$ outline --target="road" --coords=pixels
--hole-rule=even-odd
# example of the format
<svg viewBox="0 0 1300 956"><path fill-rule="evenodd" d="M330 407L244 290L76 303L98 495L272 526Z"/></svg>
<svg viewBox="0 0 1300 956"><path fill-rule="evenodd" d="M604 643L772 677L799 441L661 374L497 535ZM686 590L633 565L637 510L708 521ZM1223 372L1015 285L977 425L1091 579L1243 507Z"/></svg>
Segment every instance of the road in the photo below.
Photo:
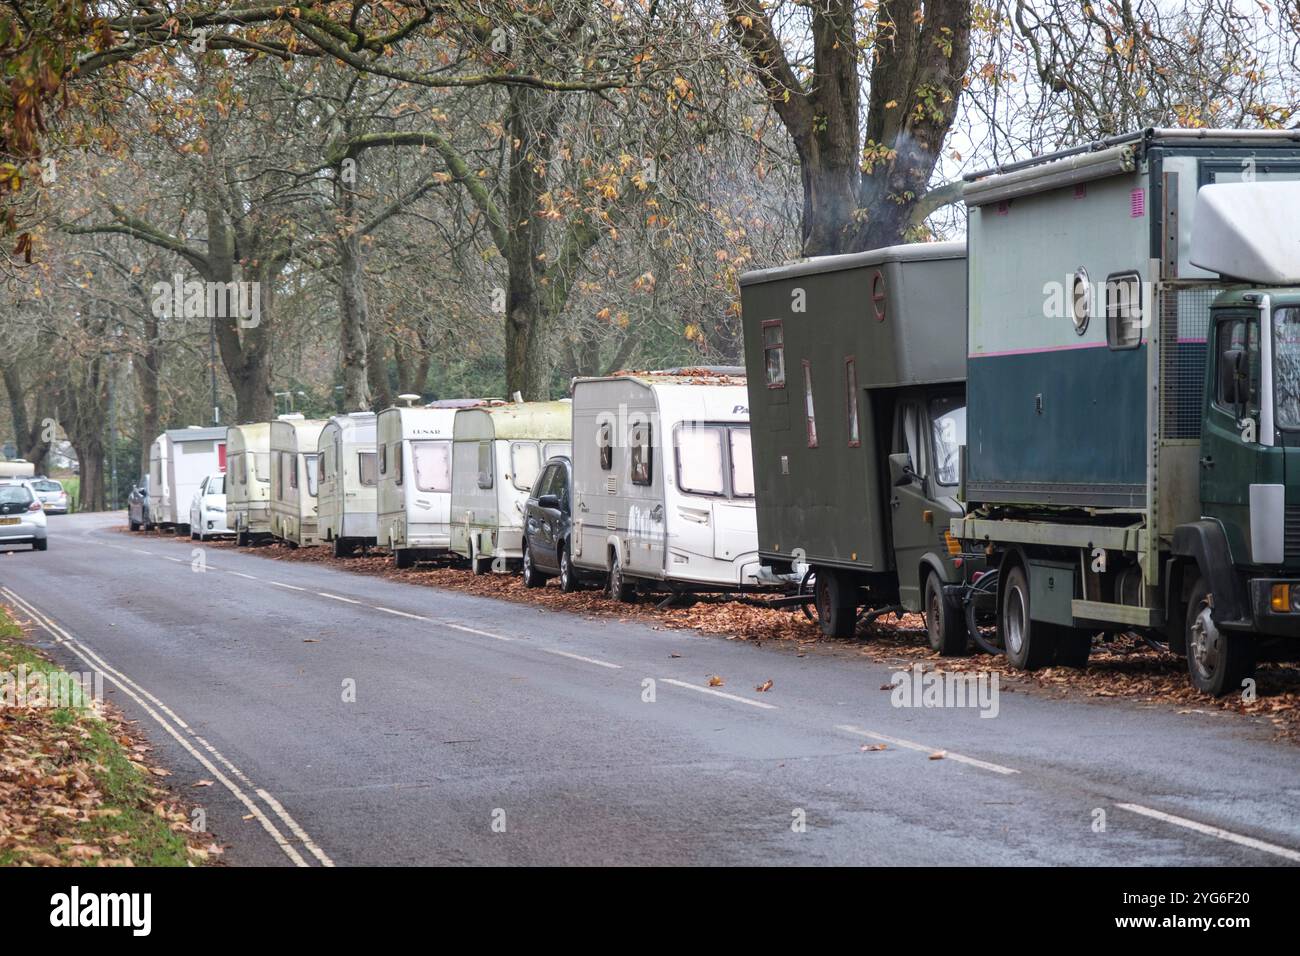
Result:
<svg viewBox="0 0 1300 956"><path fill-rule="evenodd" d="M1003 687L994 719L971 707L894 707L886 690L892 667L767 641L761 646L627 622L601 620L241 552L122 533L122 515L52 517L48 553L0 552L0 599L38 621L40 638L69 670L104 669L106 694L147 733L174 786L201 805L231 864L288 865L462 864L1289 865L1300 863L1300 751L1248 721L1117 702L1060 699Z"/></svg>

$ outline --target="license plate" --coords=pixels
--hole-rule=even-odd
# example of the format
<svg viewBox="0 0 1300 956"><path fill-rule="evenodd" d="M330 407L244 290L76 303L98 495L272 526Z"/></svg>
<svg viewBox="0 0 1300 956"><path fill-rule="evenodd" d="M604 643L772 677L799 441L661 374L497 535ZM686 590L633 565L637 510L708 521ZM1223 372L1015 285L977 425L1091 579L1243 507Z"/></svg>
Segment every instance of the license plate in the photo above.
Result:
<svg viewBox="0 0 1300 956"><path fill-rule="evenodd" d="M16 525L20 523L20 519L16 517L0 517L0 525Z"/></svg>

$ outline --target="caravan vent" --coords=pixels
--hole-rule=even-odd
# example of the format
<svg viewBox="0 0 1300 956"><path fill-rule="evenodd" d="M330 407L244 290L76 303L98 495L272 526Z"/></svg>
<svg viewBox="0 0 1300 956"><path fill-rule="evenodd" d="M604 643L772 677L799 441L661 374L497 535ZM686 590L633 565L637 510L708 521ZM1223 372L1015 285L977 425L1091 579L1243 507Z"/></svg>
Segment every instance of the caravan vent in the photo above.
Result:
<svg viewBox="0 0 1300 956"><path fill-rule="evenodd" d="M609 530L617 530L617 513L612 511L607 513L606 516L605 527Z"/></svg>
<svg viewBox="0 0 1300 956"><path fill-rule="evenodd" d="M617 477L611 476L606 479L606 490L609 495L617 495Z"/></svg>

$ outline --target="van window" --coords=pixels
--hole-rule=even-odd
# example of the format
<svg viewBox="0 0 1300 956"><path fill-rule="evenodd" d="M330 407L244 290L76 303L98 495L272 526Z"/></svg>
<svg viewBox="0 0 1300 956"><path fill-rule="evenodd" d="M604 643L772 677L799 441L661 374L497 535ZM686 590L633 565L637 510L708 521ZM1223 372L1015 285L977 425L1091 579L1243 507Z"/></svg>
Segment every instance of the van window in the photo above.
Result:
<svg viewBox="0 0 1300 956"><path fill-rule="evenodd" d="M1220 362L1224 352L1230 348L1242 349L1246 354L1248 374L1246 407L1249 414L1255 414L1259 409L1260 371L1261 367L1258 319L1254 316L1230 318L1220 322L1216 332L1217 343L1216 354ZM1223 409L1235 412L1236 403L1225 394L1223 378L1220 374L1216 383L1216 402Z"/></svg>
<svg viewBox="0 0 1300 956"><path fill-rule="evenodd" d="M303 455L304 461L304 471L307 481L307 494L315 498L318 494L318 480L319 468L318 461L319 455L315 454Z"/></svg>
<svg viewBox="0 0 1300 956"><path fill-rule="evenodd" d="M612 430L612 424L605 422L600 425L598 433L599 460L601 470L607 471L612 470L613 449Z"/></svg>
<svg viewBox="0 0 1300 956"><path fill-rule="evenodd" d="M859 408L856 369L856 363L854 357L847 357L845 361L845 372L848 436L848 446L853 447L860 447Z"/></svg>
<svg viewBox="0 0 1300 956"><path fill-rule="evenodd" d="M360 484L365 487L372 487L377 484L376 463L376 452L372 451L358 452L358 472Z"/></svg>
<svg viewBox="0 0 1300 956"><path fill-rule="evenodd" d="M529 491L534 483L542 462L540 448L536 442L515 442L510 445L511 461L511 481L517 489L523 491Z"/></svg>
<svg viewBox="0 0 1300 956"><path fill-rule="evenodd" d="M959 483L959 458L960 448L966 441L966 410L962 399L955 396L933 399L930 403L930 413L932 426L934 463L931 475L939 485L954 486Z"/></svg>
<svg viewBox="0 0 1300 956"><path fill-rule="evenodd" d="M754 468L751 441L751 431L749 426L729 428L731 478L732 494L736 497L754 497L755 491Z"/></svg>
<svg viewBox="0 0 1300 956"><path fill-rule="evenodd" d="M413 442L411 446L416 486L419 491L435 493L446 493L451 491L451 443L447 441L433 441L426 440Z"/></svg>
<svg viewBox="0 0 1300 956"><path fill-rule="evenodd" d="M489 489L493 487L493 451L492 442L484 441L478 443L478 467L477 484L480 489Z"/></svg>
<svg viewBox="0 0 1300 956"><path fill-rule="evenodd" d="M805 403L807 434L807 445L811 448L818 447L812 386L810 361L805 359L802 363L805 388Z"/></svg>
<svg viewBox="0 0 1300 956"><path fill-rule="evenodd" d="M783 329L781 320L771 320L763 322L762 327L765 373L768 388L785 388L785 378Z"/></svg>
<svg viewBox="0 0 1300 956"><path fill-rule="evenodd" d="M653 480L652 429L650 422L636 422L631 428L630 457L631 480L634 485L651 485Z"/></svg>
<svg viewBox="0 0 1300 956"><path fill-rule="evenodd" d="M676 432L677 482L680 490L686 493L721 496L725 494L722 428L714 426L682 426Z"/></svg>

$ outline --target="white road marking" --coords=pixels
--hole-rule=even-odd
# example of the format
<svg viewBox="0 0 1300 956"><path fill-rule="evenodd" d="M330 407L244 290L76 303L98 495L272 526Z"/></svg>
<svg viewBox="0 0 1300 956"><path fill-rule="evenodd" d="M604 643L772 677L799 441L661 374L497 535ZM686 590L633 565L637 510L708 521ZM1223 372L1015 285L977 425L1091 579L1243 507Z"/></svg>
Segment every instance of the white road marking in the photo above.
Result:
<svg viewBox="0 0 1300 956"><path fill-rule="evenodd" d="M668 678L660 678L661 682L680 687L690 689L763 709L779 709L774 705L716 690L716 689Z"/></svg>
<svg viewBox="0 0 1300 956"><path fill-rule="evenodd" d="M180 733L183 729L234 776L246 786L258 793L312 854L325 866L334 866L333 862L308 836L283 807L260 788L255 788L244 773L189 726L165 704L76 639L68 632L8 588L0 588L0 593L40 624L56 641L89 666L100 670L133 700L171 736L206 770L233 794L250 812L295 865L304 867L310 865L250 797ZM157 706L156 711L146 700ZM160 711L170 718L165 720Z"/></svg>
<svg viewBox="0 0 1300 956"><path fill-rule="evenodd" d="M891 744L899 747L929 754L944 752L945 759L1006 775L1017 774L1021 771L1009 767L969 757L940 748L917 743L862 729L849 725L837 725L836 729L849 733Z"/></svg>
<svg viewBox="0 0 1300 956"><path fill-rule="evenodd" d="M330 599L356 605L362 604L362 602L357 600L341 596L326 592L316 592L317 595Z"/></svg>
<svg viewBox="0 0 1300 956"><path fill-rule="evenodd" d="M297 591L306 591L306 588L275 581L266 582L274 586Z"/></svg>
<svg viewBox="0 0 1300 956"><path fill-rule="evenodd" d="M539 648L545 652L611 669L621 669L623 665L620 665L597 659L584 656L561 650L549 648Z"/></svg>
<svg viewBox="0 0 1300 956"><path fill-rule="evenodd" d="M1141 815L1192 830L1196 832L1284 858L1292 862L1300 862L1300 852L1236 833L1214 826L1205 824L1140 805L1127 803L1117 803L1116 807Z"/></svg>
<svg viewBox="0 0 1300 956"><path fill-rule="evenodd" d="M237 571L229 570L225 573L251 580L259 580L258 578L252 575L247 574Z"/></svg>
<svg viewBox="0 0 1300 956"><path fill-rule="evenodd" d="M491 638L502 641L510 642L515 640L515 638L505 636L481 630L451 622L437 622L442 626L461 631Z"/></svg>
<svg viewBox="0 0 1300 956"><path fill-rule="evenodd" d="M426 621L430 620L429 618L421 615L406 612L382 606L372 606L373 609L386 613L412 619Z"/></svg>
<svg viewBox="0 0 1300 956"><path fill-rule="evenodd" d="M146 550L138 549L130 549L136 553L146 555L151 555L152 553Z"/></svg>

